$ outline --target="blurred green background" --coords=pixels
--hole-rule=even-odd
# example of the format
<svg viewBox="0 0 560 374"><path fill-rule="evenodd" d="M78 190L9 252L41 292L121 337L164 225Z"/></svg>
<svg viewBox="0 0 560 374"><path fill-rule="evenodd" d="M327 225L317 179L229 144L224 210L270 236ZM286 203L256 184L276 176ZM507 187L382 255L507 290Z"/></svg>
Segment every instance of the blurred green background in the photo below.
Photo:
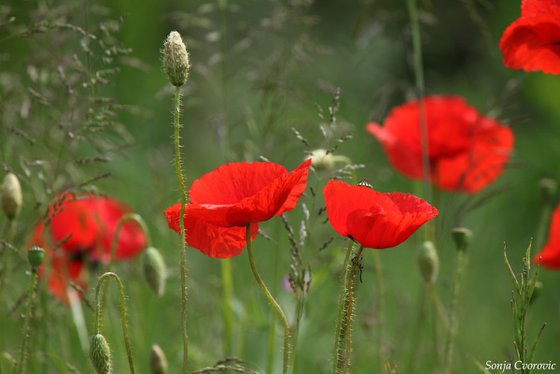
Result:
<svg viewBox="0 0 560 374"><path fill-rule="evenodd" d="M183 154L188 182L226 162L265 158L294 169L311 149L333 147L341 136L352 134L353 138L340 144L336 152L366 166L356 171L356 177L366 177L378 190L422 193L421 188L392 170L378 142L363 130L369 120L381 121L392 107L414 97L414 80L409 20L404 1L291 0L185 1L6 1L0 7L0 112L2 168L18 173L24 187L25 205L13 244L23 247L32 227L57 191L68 185L93 188L124 201L147 220L155 246L160 248L170 269L166 295L158 299L151 294L141 277L139 261L117 265L129 293L130 327L139 373L148 373L150 345L159 343L170 361L171 373L179 372L181 357L178 236L168 229L162 210L179 200L170 144L172 89L160 67L160 48L170 30L180 31L190 52L192 67L184 98ZM449 302L455 255L448 231L455 225L464 225L474 231L460 307L455 362L456 373L477 373L473 360L503 362L512 356L511 282L502 261L504 242L515 270L520 270L522 255L538 229L542 207L537 182L544 177L560 180L559 77L505 70L497 45L502 31L519 15L519 1L420 1L426 93L462 95L471 105L513 127L516 148L502 177L477 196L442 194L436 242L442 266L437 288L446 306ZM269 339L274 316L251 277L245 253L232 259L235 298L233 305L235 316L233 351L227 352L223 343L221 263L192 249L189 253L189 329L193 369L211 365L228 354L241 357L248 366L265 373L270 364L269 350L274 350L274 373L281 369L281 330ZM319 247L336 233L315 214L323 202L309 190L297 209L287 215L297 232L303 215L302 202L311 209L311 230L302 256L310 266L312 279L297 347L297 373L328 373L332 352L344 241L338 237L322 251ZM407 373L421 290L415 255L422 236L418 234L399 247L381 252L386 287L385 348L399 373ZM31 373L71 372L66 363L83 373L92 372L66 306L51 299L42 287L40 316L33 346L36 352ZM260 226L272 240L259 236L254 243L258 268L292 319L295 305L293 294L281 286L290 264L289 242L278 217ZM560 274L544 270L539 275L545 287L527 318L531 341L544 321L548 323L538 347L535 362L559 361L560 295L556 289ZM352 373L376 373L375 351L374 282L371 258L366 252L363 283L359 285ZM0 350L17 358L21 334L23 306L16 304L30 281L21 260L13 267L1 307ZM111 40L132 50L112 55L78 31L59 25L70 24L103 35L103 21L122 20ZM106 335L114 352L116 373L128 370L115 307L108 314ZM431 322L426 321L415 366L418 373L435 373ZM335 89L341 89L335 136L325 139L318 126L326 121ZM91 84L92 73L106 64L119 69L102 85ZM56 81L61 66L78 75L73 93ZM332 175L317 172L310 174L309 185L317 193ZM101 114L110 126L87 132L81 128ZM480 207L461 215L461 206L486 199ZM109 114L93 96L112 98ZM290 129L296 128L312 145L306 148ZM79 183L106 172L111 176L83 185ZM91 334L94 313L84 307ZM0 368L7 371L9 359L0 357ZM73 57L84 61L82 72ZM89 291L96 285L92 274Z"/></svg>

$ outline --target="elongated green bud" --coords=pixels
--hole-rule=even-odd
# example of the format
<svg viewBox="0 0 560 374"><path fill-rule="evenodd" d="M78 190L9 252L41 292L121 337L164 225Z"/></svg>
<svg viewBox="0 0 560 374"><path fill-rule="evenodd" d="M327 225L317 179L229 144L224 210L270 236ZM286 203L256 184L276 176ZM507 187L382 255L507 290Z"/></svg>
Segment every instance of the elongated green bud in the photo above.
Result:
<svg viewBox="0 0 560 374"><path fill-rule="evenodd" d="M31 266L33 271L37 271L37 270L42 263L44 258L44 250L40 246L34 245L29 249L27 254L28 256L28 260Z"/></svg>
<svg viewBox="0 0 560 374"><path fill-rule="evenodd" d="M162 296L165 290L166 268L162 255L155 247L150 247L145 250L143 257L143 272L148 284L157 296Z"/></svg>
<svg viewBox="0 0 560 374"><path fill-rule="evenodd" d="M185 46L179 33L175 31L171 31L164 43L162 54L163 54L163 67L171 83L175 86L180 87L186 83L188 76L190 67L189 56Z"/></svg>
<svg viewBox="0 0 560 374"><path fill-rule="evenodd" d="M159 345L153 344L151 349L150 366L152 374L166 374L168 371L168 363L165 355L163 351Z"/></svg>
<svg viewBox="0 0 560 374"><path fill-rule="evenodd" d="M456 249L460 251L466 251L470 243L472 236L472 231L466 228L462 227L459 227L452 229L452 236L456 246Z"/></svg>
<svg viewBox="0 0 560 374"><path fill-rule="evenodd" d="M543 287L543 283L540 281L536 281L535 285L534 286L533 292L530 299L530 304L533 304L538 298L542 292Z"/></svg>
<svg viewBox="0 0 560 374"><path fill-rule="evenodd" d="M539 181L538 186L541 192L541 197L544 203L548 204L552 202L557 192L557 184L555 180L548 178L544 178Z"/></svg>
<svg viewBox="0 0 560 374"><path fill-rule="evenodd" d="M426 283L434 284L437 279L439 271L439 258L436 249L434 245L431 241L424 241L419 249L418 258L418 264L421 276Z"/></svg>
<svg viewBox="0 0 560 374"><path fill-rule="evenodd" d="M1 189L1 200L2 208L7 217L11 220L15 218L19 213L21 209L23 201L22 195L21 186L18 179L16 175L12 173L8 173L4 178Z"/></svg>
<svg viewBox="0 0 560 374"><path fill-rule="evenodd" d="M97 374L108 374L112 373L111 353L110 348L104 336L100 334L97 334L92 337L91 341L90 352L90 358Z"/></svg>

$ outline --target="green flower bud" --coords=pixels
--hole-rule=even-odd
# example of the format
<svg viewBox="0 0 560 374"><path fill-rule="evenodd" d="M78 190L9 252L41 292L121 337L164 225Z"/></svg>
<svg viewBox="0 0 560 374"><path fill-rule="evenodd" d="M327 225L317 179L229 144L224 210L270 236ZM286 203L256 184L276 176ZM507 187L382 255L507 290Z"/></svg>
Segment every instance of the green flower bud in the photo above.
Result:
<svg viewBox="0 0 560 374"><path fill-rule="evenodd" d="M466 228L462 227L459 227L452 229L452 236L456 246L456 249L460 251L466 251L470 243L472 236L472 231Z"/></svg>
<svg viewBox="0 0 560 374"><path fill-rule="evenodd" d="M168 363L165 355L163 351L158 344L154 344L151 349L150 366L152 374L166 374L168 371Z"/></svg>
<svg viewBox="0 0 560 374"><path fill-rule="evenodd" d="M186 83L190 69L189 56L185 46L179 33L175 31L171 31L166 40L165 40L162 52L163 58L163 67L171 83L175 86L180 87Z"/></svg>
<svg viewBox="0 0 560 374"><path fill-rule="evenodd" d="M42 264L44 257L44 250L40 246L34 245L28 250L27 254L28 256L28 260L33 270L36 270Z"/></svg>
<svg viewBox="0 0 560 374"><path fill-rule="evenodd" d="M4 178L1 188L1 200L2 208L7 217L11 220L15 218L19 213L21 209L23 200L22 195L21 186L18 179L16 175L12 173L8 173Z"/></svg>
<svg viewBox="0 0 560 374"><path fill-rule="evenodd" d="M110 348L104 336L100 334L97 334L92 337L91 341L90 352L90 358L97 374L108 374L112 373L111 353Z"/></svg>
<svg viewBox="0 0 560 374"><path fill-rule="evenodd" d="M164 292L165 288L166 272L166 267L162 256L156 248L150 247L145 250L143 257L143 270L145 278L148 284L157 296L162 296Z"/></svg>
<svg viewBox="0 0 560 374"><path fill-rule="evenodd" d="M557 192L557 184L555 180L548 178L544 178L539 181L538 186L541 192L541 197L543 201L544 202L548 204L549 203L553 200Z"/></svg>
<svg viewBox="0 0 560 374"><path fill-rule="evenodd" d="M436 249L434 245L431 241L424 241L420 247L417 260L420 273L424 281L431 284L435 283L437 279L439 271L439 257Z"/></svg>
<svg viewBox="0 0 560 374"><path fill-rule="evenodd" d="M540 281L536 281L535 285L534 286L533 292L530 299L530 304L533 304L537 298L538 298L542 291L543 287L543 283Z"/></svg>

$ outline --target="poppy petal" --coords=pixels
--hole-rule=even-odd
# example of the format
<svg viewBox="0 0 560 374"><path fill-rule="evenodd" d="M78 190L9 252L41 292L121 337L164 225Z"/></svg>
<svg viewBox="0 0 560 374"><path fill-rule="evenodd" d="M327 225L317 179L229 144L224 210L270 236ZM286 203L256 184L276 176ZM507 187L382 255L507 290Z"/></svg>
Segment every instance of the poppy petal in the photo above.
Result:
<svg viewBox="0 0 560 374"><path fill-rule="evenodd" d="M192 214L187 204L184 220L185 226L186 243L190 246L199 250L203 253L210 257L217 258L227 258L235 256L241 253L246 245L246 231L245 227L221 227L210 224L203 220ZM177 203L165 210L165 214L169 228L180 234L180 228L179 224L181 203ZM254 222L251 226L251 240L256 237L258 230L258 224Z"/></svg>

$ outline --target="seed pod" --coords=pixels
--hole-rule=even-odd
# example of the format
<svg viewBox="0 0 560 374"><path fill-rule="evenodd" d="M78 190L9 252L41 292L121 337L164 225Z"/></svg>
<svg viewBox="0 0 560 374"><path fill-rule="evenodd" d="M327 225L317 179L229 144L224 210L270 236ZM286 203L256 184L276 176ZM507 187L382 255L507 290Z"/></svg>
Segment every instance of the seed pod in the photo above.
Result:
<svg viewBox="0 0 560 374"><path fill-rule="evenodd" d="M44 257L44 250L40 246L34 245L29 249L27 254L28 256L28 260L33 270L36 271L41 264L42 264Z"/></svg>
<svg viewBox="0 0 560 374"><path fill-rule="evenodd" d="M153 344L151 349L150 366L152 374L166 374L168 371L168 363L165 355L163 351L159 345Z"/></svg>
<svg viewBox="0 0 560 374"><path fill-rule="evenodd" d="M190 67L189 56L185 46L179 33L175 31L170 32L170 33L165 41L162 53L163 57L163 67L171 83L175 86L179 87L185 84L187 80Z"/></svg>
<svg viewBox="0 0 560 374"><path fill-rule="evenodd" d="M97 334L92 337L91 341L90 352L90 358L97 374L108 374L112 373L111 353L110 348L104 336L100 334Z"/></svg>
<svg viewBox="0 0 560 374"><path fill-rule="evenodd" d="M472 231L466 228L462 227L459 227L452 229L452 236L456 246L456 249L460 251L466 251L470 243L472 236Z"/></svg>
<svg viewBox="0 0 560 374"><path fill-rule="evenodd" d="M21 186L18 179L16 175L12 173L8 173L4 178L3 183L1 189L1 198L2 208L7 217L11 220L15 218L19 213L21 209L23 200L22 195Z"/></svg>
<svg viewBox="0 0 560 374"><path fill-rule="evenodd" d="M165 290L166 268L163 258L159 251L155 247L150 247L145 250L143 257L143 269L144 275L149 286L157 296L162 296Z"/></svg>
<svg viewBox="0 0 560 374"><path fill-rule="evenodd" d="M424 241L419 249L418 258L418 264L420 273L423 279L426 283L433 284L437 279L439 271L439 258L436 249L434 245L431 241Z"/></svg>

